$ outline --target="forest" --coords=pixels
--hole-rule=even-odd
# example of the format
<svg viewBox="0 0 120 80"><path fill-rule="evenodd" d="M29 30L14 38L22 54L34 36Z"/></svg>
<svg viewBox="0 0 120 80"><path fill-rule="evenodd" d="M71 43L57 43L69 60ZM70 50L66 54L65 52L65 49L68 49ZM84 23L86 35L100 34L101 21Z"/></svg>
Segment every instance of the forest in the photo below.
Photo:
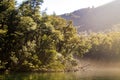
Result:
<svg viewBox="0 0 120 80"><path fill-rule="evenodd" d="M72 21L67 21L59 16L55 15L56 14L50 15L48 15L44 12L40 12L40 7L43 2L43 0L28 0L16 7L16 3L15 0L0 0L0 72L8 71L12 72L37 71L41 72L46 71L66 71L72 68L73 67L78 65L77 60L75 56L90 58L96 60L103 60L101 61L110 60L114 60L119 61L120 57L120 32L118 31L113 31L94 33L93 32L87 33L78 33L76 29L73 25Z"/></svg>

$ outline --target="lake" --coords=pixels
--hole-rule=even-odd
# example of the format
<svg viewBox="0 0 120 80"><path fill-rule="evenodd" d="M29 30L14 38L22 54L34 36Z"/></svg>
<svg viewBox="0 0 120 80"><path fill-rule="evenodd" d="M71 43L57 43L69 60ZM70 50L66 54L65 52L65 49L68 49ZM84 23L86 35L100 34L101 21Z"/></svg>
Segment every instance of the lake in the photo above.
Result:
<svg viewBox="0 0 120 80"><path fill-rule="evenodd" d="M103 71L99 70L94 70L96 71L86 71L72 72L64 72L50 73L21 73L7 74L0 75L0 80L120 80L120 71L114 70L101 70Z"/></svg>

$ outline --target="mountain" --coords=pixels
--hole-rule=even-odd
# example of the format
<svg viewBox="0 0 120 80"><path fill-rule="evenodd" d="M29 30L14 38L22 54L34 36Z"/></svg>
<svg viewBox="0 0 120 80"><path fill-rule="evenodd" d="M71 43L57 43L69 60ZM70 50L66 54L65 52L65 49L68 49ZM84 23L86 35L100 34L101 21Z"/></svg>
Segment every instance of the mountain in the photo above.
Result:
<svg viewBox="0 0 120 80"><path fill-rule="evenodd" d="M96 32L103 31L113 28L114 25L116 25L120 24L120 0L116 0L114 1L109 3L101 6L99 7L94 8L94 6L91 8L87 7L89 8L85 8L77 10L73 12L61 15L60 16L65 19L68 20L72 20L74 25L75 26L76 26L79 32L82 31L92 31Z"/></svg>

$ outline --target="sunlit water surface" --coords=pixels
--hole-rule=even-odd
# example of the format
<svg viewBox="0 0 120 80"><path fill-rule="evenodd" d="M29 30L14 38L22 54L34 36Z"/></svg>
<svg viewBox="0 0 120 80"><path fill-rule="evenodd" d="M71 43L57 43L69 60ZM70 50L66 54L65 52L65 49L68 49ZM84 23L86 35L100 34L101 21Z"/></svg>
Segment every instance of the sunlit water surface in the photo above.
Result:
<svg viewBox="0 0 120 80"><path fill-rule="evenodd" d="M120 80L120 71L116 70L96 70L94 71L86 71L72 72L68 72L62 73L64 72L52 73L20 73L8 74L4 74L0 75L0 80Z"/></svg>

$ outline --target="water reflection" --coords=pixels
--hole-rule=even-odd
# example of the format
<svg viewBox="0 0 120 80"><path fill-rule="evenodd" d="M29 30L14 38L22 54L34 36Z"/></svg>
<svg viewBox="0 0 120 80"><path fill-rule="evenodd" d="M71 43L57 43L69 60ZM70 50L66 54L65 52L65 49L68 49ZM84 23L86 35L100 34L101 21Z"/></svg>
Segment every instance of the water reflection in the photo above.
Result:
<svg viewBox="0 0 120 80"><path fill-rule="evenodd" d="M20 73L14 74L4 75L0 75L0 80L120 80L120 72L118 71L85 71L83 72L77 72L63 73Z"/></svg>

